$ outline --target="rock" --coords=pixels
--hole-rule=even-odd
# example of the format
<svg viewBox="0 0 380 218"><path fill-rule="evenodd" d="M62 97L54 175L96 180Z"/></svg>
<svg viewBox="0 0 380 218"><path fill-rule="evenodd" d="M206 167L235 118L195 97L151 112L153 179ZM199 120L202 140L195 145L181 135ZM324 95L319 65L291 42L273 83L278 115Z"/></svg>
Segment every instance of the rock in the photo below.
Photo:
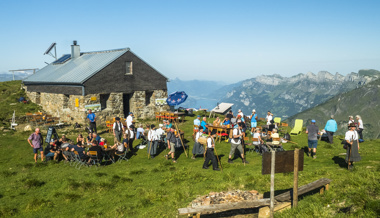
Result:
<svg viewBox="0 0 380 218"><path fill-rule="evenodd" d="M24 127L24 131L32 131L32 129L31 125L27 125Z"/></svg>
<svg viewBox="0 0 380 218"><path fill-rule="evenodd" d="M5 127L0 127L0 131L2 131L4 128Z"/></svg>
<svg viewBox="0 0 380 218"><path fill-rule="evenodd" d="M259 213L258 216L259 218L263 218L270 217L270 208L266 206L267 207L263 207L259 209Z"/></svg>
<svg viewBox="0 0 380 218"><path fill-rule="evenodd" d="M3 129L3 132L9 132L11 130L5 129Z"/></svg>

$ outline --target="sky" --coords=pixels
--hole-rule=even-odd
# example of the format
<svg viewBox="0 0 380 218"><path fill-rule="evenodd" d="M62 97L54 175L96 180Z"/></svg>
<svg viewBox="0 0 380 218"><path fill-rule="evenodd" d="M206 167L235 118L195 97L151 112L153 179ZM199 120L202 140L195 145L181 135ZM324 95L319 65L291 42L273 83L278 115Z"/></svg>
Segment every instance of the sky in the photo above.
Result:
<svg viewBox="0 0 380 218"><path fill-rule="evenodd" d="M52 42L57 42L57 57L70 53L70 46L73 40L77 40L82 52L97 51L129 47L132 51L156 69L170 79L178 78L182 80L212 80L232 83L262 75L279 74L283 76L291 76L301 73L327 71L334 74L338 72L344 75L364 69L380 69L380 1L376 0L337 0L285 1L228 0L173 0L131 1L127 0L117 1L71 1L5 0L0 2L0 73L26 68L42 68L54 60L51 56L43 54Z"/></svg>

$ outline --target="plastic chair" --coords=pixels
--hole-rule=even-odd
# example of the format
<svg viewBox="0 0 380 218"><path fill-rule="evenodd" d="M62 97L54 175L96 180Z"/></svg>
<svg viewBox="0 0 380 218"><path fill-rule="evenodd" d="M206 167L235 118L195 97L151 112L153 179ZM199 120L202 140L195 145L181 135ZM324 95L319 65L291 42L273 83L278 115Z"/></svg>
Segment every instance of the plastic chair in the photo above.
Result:
<svg viewBox="0 0 380 218"><path fill-rule="evenodd" d="M274 119L274 123L280 124L281 122L281 117L275 117Z"/></svg>
<svg viewBox="0 0 380 218"><path fill-rule="evenodd" d="M296 119L295 121L295 125L293 129L291 130L290 134L295 135L297 135L301 133L302 131L303 124L303 120L301 119Z"/></svg>

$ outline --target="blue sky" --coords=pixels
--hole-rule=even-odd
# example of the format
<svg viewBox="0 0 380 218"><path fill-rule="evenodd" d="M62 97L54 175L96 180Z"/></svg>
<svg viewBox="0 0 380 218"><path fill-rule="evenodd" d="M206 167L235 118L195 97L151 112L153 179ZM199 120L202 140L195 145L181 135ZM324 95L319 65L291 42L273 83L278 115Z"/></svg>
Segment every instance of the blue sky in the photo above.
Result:
<svg viewBox="0 0 380 218"><path fill-rule="evenodd" d="M58 56L68 53L73 40L77 40L83 51L94 51L130 47L132 51L169 78L212 80L235 82L265 74L278 74L287 76L324 70L334 73L338 72L344 75L348 73L368 68L380 70L380 12L380 0L368 1L322 1L254 1L205 1L163 0L145 1L24 1L0 1L0 73L10 70L26 68L43 68L46 62L52 62L53 58L43 54L52 41L57 43Z"/></svg>

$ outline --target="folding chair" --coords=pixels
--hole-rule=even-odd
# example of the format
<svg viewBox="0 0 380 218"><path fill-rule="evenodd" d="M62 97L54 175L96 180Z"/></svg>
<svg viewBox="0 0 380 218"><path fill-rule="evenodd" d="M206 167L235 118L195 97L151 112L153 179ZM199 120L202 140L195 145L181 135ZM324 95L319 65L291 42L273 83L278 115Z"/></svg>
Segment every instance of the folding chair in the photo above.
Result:
<svg viewBox="0 0 380 218"><path fill-rule="evenodd" d="M74 154L75 160L76 163L75 168L79 170L82 166L86 166L87 165L86 162L81 159L80 156L77 151L74 150Z"/></svg>
<svg viewBox="0 0 380 218"><path fill-rule="evenodd" d="M125 148L123 153L120 154L116 152L115 155L118 156L118 161L116 162L122 162L120 161L124 160L128 161L127 154L128 150L127 146L124 145Z"/></svg>
<svg viewBox="0 0 380 218"><path fill-rule="evenodd" d="M97 167L98 167L99 164L100 166L101 161L98 156L98 155L97 151L89 151L90 157L90 163L91 163Z"/></svg>
<svg viewBox="0 0 380 218"><path fill-rule="evenodd" d="M160 120L160 113L159 112L155 112L155 116L157 122L158 121Z"/></svg>

